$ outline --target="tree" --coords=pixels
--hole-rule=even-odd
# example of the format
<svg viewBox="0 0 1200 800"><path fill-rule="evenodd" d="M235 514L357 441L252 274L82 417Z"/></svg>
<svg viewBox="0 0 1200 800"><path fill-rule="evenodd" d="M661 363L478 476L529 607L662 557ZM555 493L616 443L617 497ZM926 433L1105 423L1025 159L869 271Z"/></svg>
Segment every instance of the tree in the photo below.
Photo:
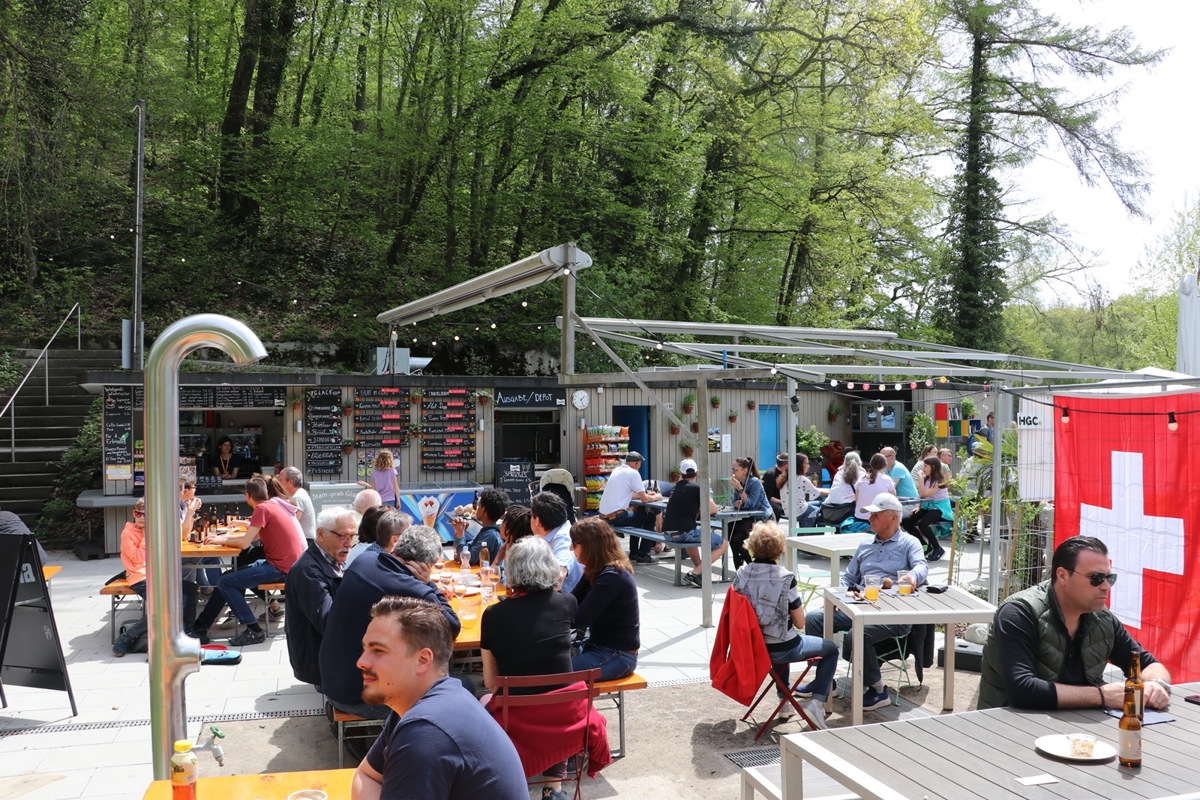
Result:
<svg viewBox="0 0 1200 800"><path fill-rule="evenodd" d="M1079 96L1058 81L1064 75L1079 80L1109 77L1117 67L1154 65L1162 55L1139 48L1126 28L1105 34L1091 27L1071 27L1036 9L1035 0L946 0L947 23L964 41L968 55L966 68L957 70L960 101L954 124L960 138L958 170L949 202L947 276L951 286L942 309L941 326L949 331L959 345L996 350L1002 344L1006 238L1016 234L1041 236L1057 228L1052 217L1024 221L1009 215L1000 178L1003 168L1026 164L1053 136L1089 186L1105 180L1130 212L1137 214L1146 188L1142 161L1121 149L1114 129L1103 126L1102 113L1113 101L1114 91Z"/></svg>

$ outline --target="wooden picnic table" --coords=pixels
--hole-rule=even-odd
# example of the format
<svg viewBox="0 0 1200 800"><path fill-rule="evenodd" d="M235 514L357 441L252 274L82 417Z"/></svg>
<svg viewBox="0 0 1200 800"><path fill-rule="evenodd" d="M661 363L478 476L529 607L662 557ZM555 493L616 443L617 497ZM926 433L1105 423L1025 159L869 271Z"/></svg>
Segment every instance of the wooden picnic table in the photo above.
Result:
<svg viewBox="0 0 1200 800"><path fill-rule="evenodd" d="M348 800L354 769L338 769L295 772L285 772L208 777L199 777L195 793L198 798L220 798L224 800L286 800L291 793L307 789L318 789L326 792L330 800ZM159 780L152 783L143 796L143 800L172 800L172 788L169 780Z"/></svg>

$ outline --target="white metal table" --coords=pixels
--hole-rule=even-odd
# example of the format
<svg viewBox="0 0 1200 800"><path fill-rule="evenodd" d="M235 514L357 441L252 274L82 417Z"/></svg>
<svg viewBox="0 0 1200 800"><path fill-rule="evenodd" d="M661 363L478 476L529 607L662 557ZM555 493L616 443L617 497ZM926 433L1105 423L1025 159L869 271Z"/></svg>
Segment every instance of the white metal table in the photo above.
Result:
<svg viewBox="0 0 1200 800"><path fill-rule="evenodd" d="M1200 773L1194 745L1200 733L1200 708L1182 701L1200 688L1200 683L1173 687L1170 711L1177 721L1143 727L1143 766L1136 770L1121 768L1115 757L1105 761L1075 762L1042 755L1033 744L1040 736L1083 732L1116 747L1118 722L1098 709L1034 711L1001 708L784 736L781 741L781 795L784 800L800 800L805 797L803 765L813 766L866 800L956 800L979 797L1000 800L1067 798L1175 798L1196 797ZM743 798L773 787L761 785L774 776L764 772L757 784L743 782ZM1026 786L1017 779L1047 774L1053 782Z"/></svg>
<svg viewBox="0 0 1200 800"><path fill-rule="evenodd" d="M933 594L923 585L915 594L899 595L896 589L882 590L876 603L857 601L841 587L824 589L824 637L832 640L834 608L849 616L852 623L851 634L853 647L851 700L852 706L852 725L862 725L863 653L864 628L869 625L945 624L949 632L944 650L944 684L943 709L954 710L954 644L953 625L960 623L989 622L994 618L995 606L952 585L943 593Z"/></svg>
<svg viewBox="0 0 1200 800"><path fill-rule="evenodd" d="M790 536L786 538L784 556L785 565L789 571L795 571L796 563L796 551L800 550L830 559L830 586L838 586L842 558L853 556L861 544L874 539L874 533L853 533L810 536Z"/></svg>

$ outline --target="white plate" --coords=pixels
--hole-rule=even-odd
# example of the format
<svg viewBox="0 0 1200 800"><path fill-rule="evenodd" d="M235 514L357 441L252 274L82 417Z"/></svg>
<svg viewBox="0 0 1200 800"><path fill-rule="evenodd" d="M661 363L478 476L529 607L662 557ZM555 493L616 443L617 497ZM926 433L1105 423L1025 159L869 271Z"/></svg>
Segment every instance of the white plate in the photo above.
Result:
<svg viewBox="0 0 1200 800"><path fill-rule="evenodd" d="M1092 755L1086 757L1072 755L1070 741L1067 734L1057 734L1040 737L1035 742L1035 748L1043 753L1067 760L1087 762L1104 761L1114 758L1117 754L1116 748L1107 743L1099 740L1095 742Z"/></svg>
<svg viewBox="0 0 1200 800"><path fill-rule="evenodd" d="M477 586L465 586L465 596L471 596L475 595L480 594L481 589Z"/></svg>

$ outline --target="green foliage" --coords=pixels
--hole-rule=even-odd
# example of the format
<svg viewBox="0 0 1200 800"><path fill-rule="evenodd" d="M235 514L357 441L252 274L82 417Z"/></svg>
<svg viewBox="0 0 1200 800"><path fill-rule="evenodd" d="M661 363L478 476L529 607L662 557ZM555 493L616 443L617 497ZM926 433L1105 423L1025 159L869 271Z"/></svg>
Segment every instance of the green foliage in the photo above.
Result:
<svg viewBox="0 0 1200 800"><path fill-rule="evenodd" d="M812 425L807 431L797 427L796 432L796 446L798 451L806 454L815 462L820 456L822 448L831 441L829 436Z"/></svg>
<svg viewBox="0 0 1200 800"><path fill-rule="evenodd" d="M15 358L13 349L8 347L0 347L0 397L2 397L19 382L25 371L25 366Z"/></svg>
<svg viewBox="0 0 1200 800"><path fill-rule="evenodd" d="M909 451L917 455L927 446L936 443L936 430L932 416L925 411L921 410L912 412L909 433Z"/></svg>
<svg viewBox="0 0 1200 800"><path fill-rule="evenodd" d="M963 420L974 418L977 413L977 407L975 401L969 397L963 397L959 403Z"/></svg>
<svg viewBox="0 0 1200 800"><path fill-rule="evenodd" d="M51 499L45 504L36 526L36 535L47 545L68 546L86 536L89 522L103 530L103 516L99 510L84 510L76 507L75 502L81 492L99 486L102 457L102 431L103 397L96 397L77 436L55 465L57 474Z"/></svg>

